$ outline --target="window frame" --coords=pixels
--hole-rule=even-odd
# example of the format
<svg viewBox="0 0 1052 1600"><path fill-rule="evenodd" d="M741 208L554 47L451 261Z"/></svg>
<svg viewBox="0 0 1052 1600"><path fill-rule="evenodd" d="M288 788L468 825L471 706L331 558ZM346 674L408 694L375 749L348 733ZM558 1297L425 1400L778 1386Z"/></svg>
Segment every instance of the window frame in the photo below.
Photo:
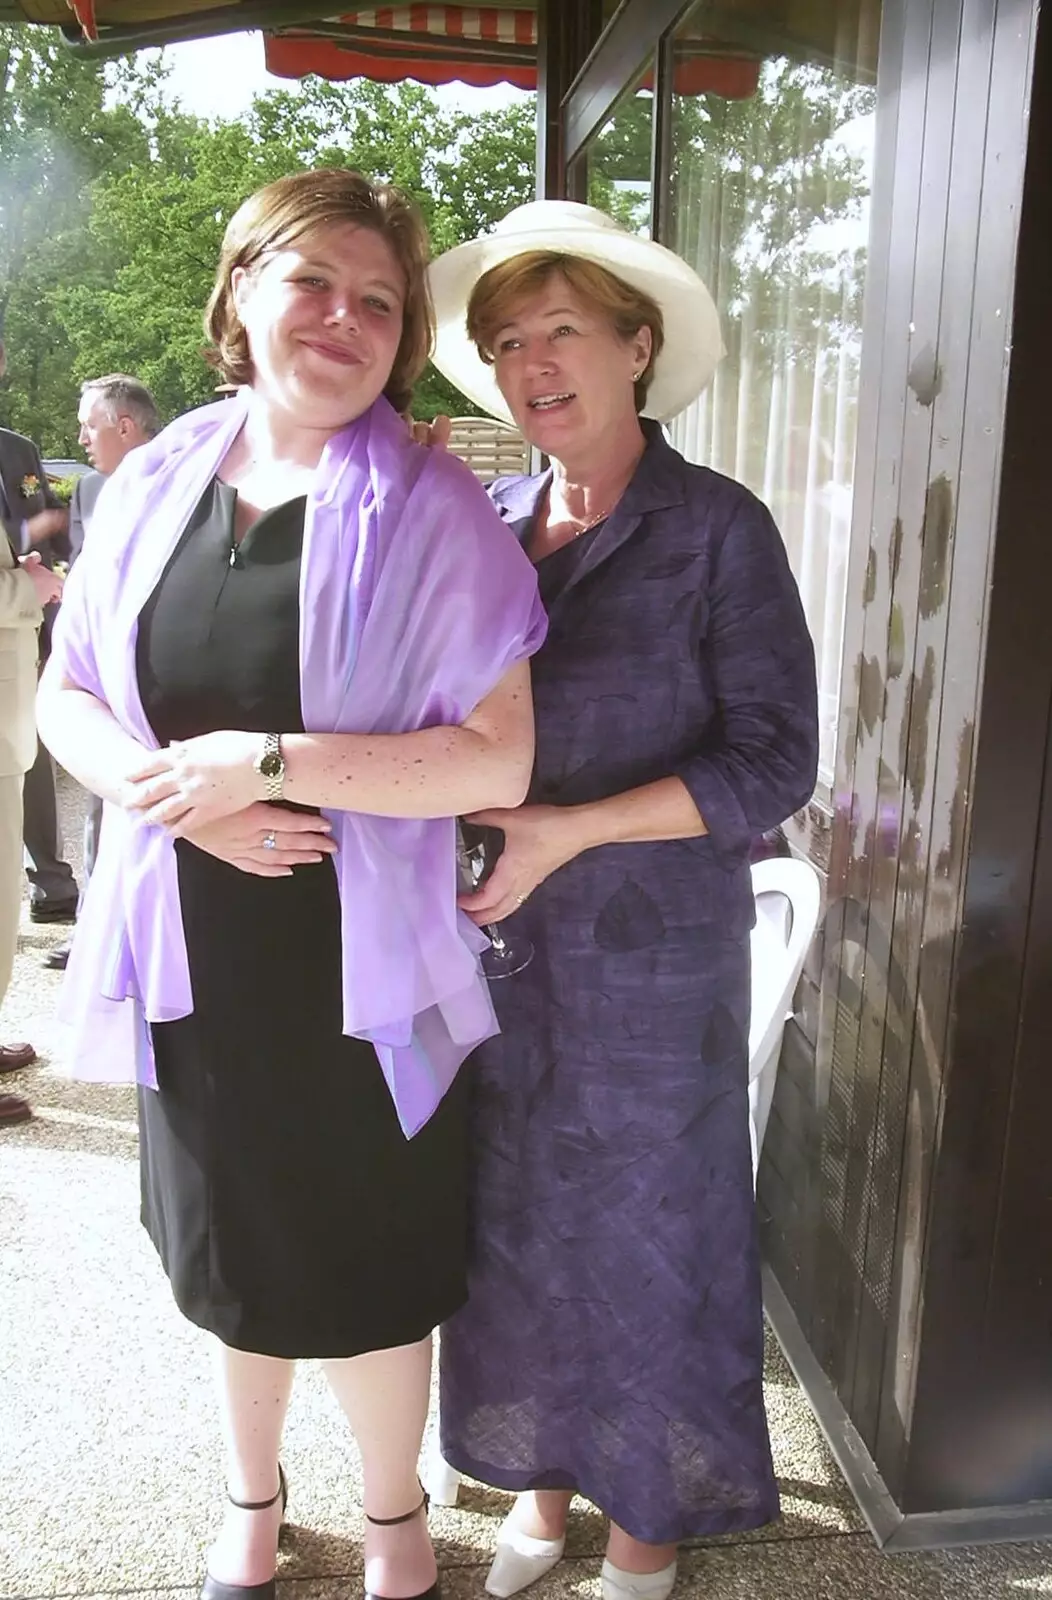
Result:
<svg viewBox="0 0 1052 1600"><path fill-rule="evenodd" d="M633 88L650 55L655 64L653 131L651 159L651 238L660 239L670 197L673 62L677 30L695 8L698 0L625 0L599 36L562 99L564 168L562 194L580 200L589 144L615 112L618 102ZM832 758L833 783L820 782L807 806L782 826L791 846L825 872L829 870L836 789L849 741L854 739L850 719L840 715ZM870 313L870 267L876 256L873 246L879 224L887 143L881 136L885 99L882 47L877 77L877 131L874 149L873 196L863 313L860 402L874 383L879 387L879 353L867 349L872 321ZM840 666L840 705L845 710L845 674L850 642L851 582L857 549L868 542L872 484L856 458L851 519L846 559L845 624ZM860 406L859 439L870 405ZM854 493L861 479L863 494Z"/></svg>

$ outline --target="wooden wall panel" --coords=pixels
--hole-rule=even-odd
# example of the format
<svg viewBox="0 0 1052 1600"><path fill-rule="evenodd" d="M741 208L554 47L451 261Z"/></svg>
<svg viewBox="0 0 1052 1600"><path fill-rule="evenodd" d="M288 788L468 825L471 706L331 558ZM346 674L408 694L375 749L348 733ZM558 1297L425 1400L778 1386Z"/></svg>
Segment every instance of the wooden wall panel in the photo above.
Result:
<svg viewBox="0 0 1052 1600"><path fill-rule="evenodd" d="M870 867L859 1078L865 1086L855 1148L861 1154L852 1180L865 1186L862 1229L853 1257L859 1269L841 1361L841 1391L863 1440L875 1452L883 1351L893 1269L895 1210L889 1202L899 1186L914 994L906 949L910 927L918 920L917 887L923 885L929 745L936 743L941 657L938 634L946 589L932 579L933 548L940 548L944 576L950 557L951 495L931 487L930 464L934 426L933 380L917 371L926 362L934 369L947 242L946 215L951 160L960 16L959 0L939 0L925 20L920 7L908 6L904 56L905 93L899 117L901 134L920 151L919 186L908 190L908 217L916 194L916 217L908 238L892 232L893 260L912 254L912 274L902 258L902 276L909 284L909 313L899 339L898 361L905 362L905 387L888 385L889 420L877 483L872 551L888 575L887 610L875 603L873 650L858 667L871 702L860 720L860 755L856 762L856 786L871 743L878 747Z"/></svg>
<svg viewBox="0 0 1052 1600"><path fill-rule="evenodd" d="M1049 299L1052 216L1052 19L1045 8L1037 35L1026 0L999 0L994 34L959 515L978 527L994 505L997 530L991 569L981 703L968 805L965 892L957 923L950 1051L937 1142L906 1500L916 1510L1001 1502L1007 1485L1017 1500L1052 1499L1052 1278L1046 1270L1050 1191L1046 1133L1052 1122L1047 1016L1052 950L1047 898L1052 821L1047 755L1052 687L1052 570L1048 558L1048 365L1052 352ZM1020 197L1021 128L1030 122L1026 185ZM996 410L1008 373L1008 402L1003 427ZM1014 249L1014 225L1021 216L1019 250ZM936 958L944 941L933 927ZM990 476L1001 492L992 502Z"/></svg>
<svg viewBox="0 0 1052 1600"><path fill-rule="evenodd" d="M953 117L953 159L946 219L947 250L935 354L932 441L925 536L931 542L920 599L928 638L936 654L938 690L928 728L910 737L929 773L922 856L908 861L906 913L891 956L904 975L913 1020L903 1158L896 1206L895 1271L880 1377L883 1395L876 1453L896 1484L901 1483L915 1386L924 1249L941 1098L948 1059L950 1008L966 859L967 796L971 790L976 716L980 696L1008 364L1004 329L1008 322L1014 262L1013 193L992 180L998 170L1017 184L1026 136L1025 99L1017 87L1028 71L1027 56L1005 48L1004 7L991 0L965 0L959 43Z"/></svg>
<svg viewBox="0 0 1052 1600"><path fill-rule="evenodd" d="M888 849L882 798L886 805L891 775L884 753L887 740L895 741L905 713L903 676L888 674L890 618L897 603L906 627L907 609L896 597L908 592L918 556L904 537L899 511L899 479L924 153L924 130L933 0L918 0L910 6L885 8L878 87L878 145L864 331L860 440L849 578L844 683L849 702L845 722L851 730L839 758L830 889L836 923L827 932L818 1082L827 1084L821 1160L822 1208L816 1295L809 1329L815 1354L850 1410L869 1202L867 1188L883 1041L882 965L867 959L870 923L894 889L895 849ZM890 916L886 922L876 933L890 935Z"/></svg>
<svg viewBox="0 0 1052 1600"><path fill-rule="evenodd" d="M602 0L537 0L538 46L537 143L537 194L539 198L580 198L569 194L563 103L571 83L602 31Z"/></svg>

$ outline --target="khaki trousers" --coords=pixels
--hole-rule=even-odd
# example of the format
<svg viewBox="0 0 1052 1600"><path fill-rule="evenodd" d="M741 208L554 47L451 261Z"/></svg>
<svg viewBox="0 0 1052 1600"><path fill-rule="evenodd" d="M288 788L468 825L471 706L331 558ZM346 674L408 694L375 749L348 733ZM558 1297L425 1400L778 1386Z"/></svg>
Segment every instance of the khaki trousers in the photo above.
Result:
<svg viewBox="0 0 1052 1600"><path fill-rule="evenodd" d="M23 883L22 850L22 804L23 776L0 777L0 1003L5 996L12 972L17 943Z"/></svg>

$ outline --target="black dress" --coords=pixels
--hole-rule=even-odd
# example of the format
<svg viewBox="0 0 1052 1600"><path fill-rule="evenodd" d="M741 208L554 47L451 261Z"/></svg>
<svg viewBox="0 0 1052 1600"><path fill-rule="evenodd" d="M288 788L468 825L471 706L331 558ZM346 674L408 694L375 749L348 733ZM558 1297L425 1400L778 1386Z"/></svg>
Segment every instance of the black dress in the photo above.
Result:
<svg viewBox="0 0 1052 1600"><path fill-rule="evenodd" d="M403 1136L372 1045L343 1036L339 893L331 861L298 867L290 878L252 877L178 840L179 888L194 1000L192 1016L152 1027L159 1088L139 1091L143 1217L185 1316L235 1348L280 1357L345 1357L417 1341L465 1299L465 1111L459 1078L430 1122L410 1141ZM137 676L145 712L161 744L219 729L302 732L298 668L299 578L305 500L293 500L259 518L236 551L232 541L235 492L217 481L208 489L139 620Z"/></svg>

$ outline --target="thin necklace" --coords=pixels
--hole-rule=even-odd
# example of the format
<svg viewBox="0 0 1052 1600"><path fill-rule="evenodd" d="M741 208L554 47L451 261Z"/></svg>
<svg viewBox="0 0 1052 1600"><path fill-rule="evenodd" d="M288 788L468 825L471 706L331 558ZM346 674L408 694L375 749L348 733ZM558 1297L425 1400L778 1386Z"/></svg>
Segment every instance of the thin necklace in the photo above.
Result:
<svg viewBox="0 0 1052 1600"><path fill-rule="evenodd" d="M574 531L572 538L575 539L590 531L609 516L617 502L615 501L612 505L605 509L598 515L582 526Z"/></svg>
<svg viewBox="0 0 1052 1600"><path fill-rule="evenodd" d="M609 516L615 508L621 497L620 493L615 501L589 521L573 531L570 542L588 532ZM550 491L549 493L549 512L550 510Z"/></svg>

